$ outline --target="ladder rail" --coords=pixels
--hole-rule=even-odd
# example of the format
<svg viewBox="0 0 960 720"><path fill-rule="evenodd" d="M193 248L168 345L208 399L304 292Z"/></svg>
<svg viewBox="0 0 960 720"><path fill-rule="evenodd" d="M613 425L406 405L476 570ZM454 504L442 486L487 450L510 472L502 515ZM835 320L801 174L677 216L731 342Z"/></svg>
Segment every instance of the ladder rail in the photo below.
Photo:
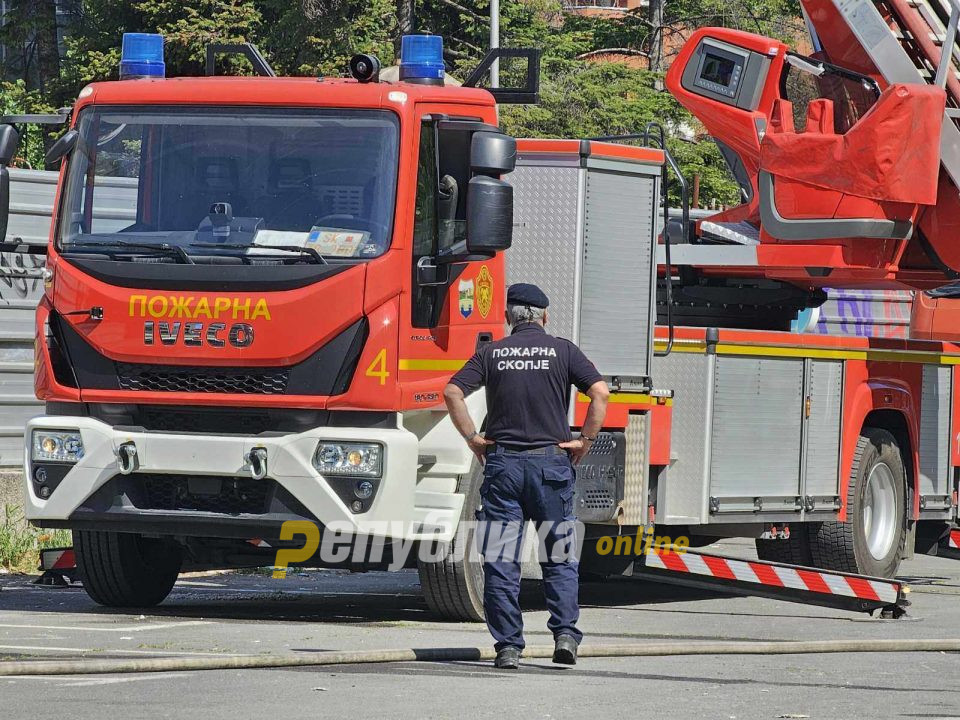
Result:
<svg viewBox="0 0 960 720"><path fill-rule="evenodd" d="M949 0L951 8L948 23L940 51L940 61L938 66L934 84L943 89L946 89L947 75L952 66L953 54L956 48L956 44L958 24L960 20L960 2L957 0ZM949 48L949 51L944 51L945 48Z"/></svg>

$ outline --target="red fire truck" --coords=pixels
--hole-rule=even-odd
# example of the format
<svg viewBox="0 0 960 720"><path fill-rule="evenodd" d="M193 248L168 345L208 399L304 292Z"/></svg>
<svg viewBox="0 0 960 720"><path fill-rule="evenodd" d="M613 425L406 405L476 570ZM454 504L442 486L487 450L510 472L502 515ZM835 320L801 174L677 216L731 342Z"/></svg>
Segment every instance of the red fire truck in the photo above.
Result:
<svg viewBox="0 0 960 720"><path fill-rule="evenodd" d="M501 336L505 284L520 278L541 284L552 299L551 329L579 342L614 390L604 434L578 475L576 506L587 532L582 568L597 575L634 570L642 556L604 552L597 536L636 536L645 527L699 544L721 537L756 537L759 557L840 573L689 562L686 571L832 592L876 600L890 589L851 574L891 576L914 548L933 545L956 514L955 371L960 347L949 343L817 336L790 331L799 311L823 301L823 287L936 287L960 269L951 252L953 122L939 68L883 64L870 53L880 44L905 43L884 3L804 1L818 54L804 58L768 38L718 29L696 32L672 67L666 85L713 134L743 191L743 205L696 224L661 216L669 156L655 127L643 133L655 148L579 140L512 141L496 131L496 102L531 95L447 85L435 49L405 55L398 83L376 82L376 60L358 55L351 80L300 78L144 78L91 85L82 92L53 155L64 159L47 260L48 288L37 314L37 391L48 411L27 426L25 468L28 518L37 525L72 528L87 592L104 605L142 605L162 601L182 569L270 564L288 519L347 525L358 535L437 546L439 556L417 562L428 605L446 617L480 618L483 573L457 523L477 506L478 469L443 411L439 391L479 344ZM0 167L13 156L14 120L0 124ZM158 55L128 59L134 75L156 75ZM340 563L358 569L386 564L361 553ZM570 426L577 428L586 404L574 397ZM678 572L675 555L646 564ZM469 407L482 420L484 398L474 395ZM796 131L803 98L806 132Z"/></svg>
<svg viewBox="0 0 960 720"><path fill-rule="evenodd" d="M0 166L15 156L19 123L67 121L70 125L48 156L63 161L46 264L46 292L37 310L36 384L47 411L26 428L26 509L32 523L73 528L77 558L90 597L107 605L147 605L164 599L181 568L270 563L285 519L304 519L404 541L450 540L464 507L457 479L470 470L470 455L441 411L441 392L453 367L503 330L504 276L502 251L510 245L512 188L498 177L515 163L515 141L498 132L495 95L478 88L445 85L438 37L407 37L400 83L378 82L376 58L359 55L352 64L353 79L277 78L254 49L241 48L261 70L262 77L163 78L162 37L126 35L121 81L92 84L82 91L68 118L6 117L0 127Z"/></svg>

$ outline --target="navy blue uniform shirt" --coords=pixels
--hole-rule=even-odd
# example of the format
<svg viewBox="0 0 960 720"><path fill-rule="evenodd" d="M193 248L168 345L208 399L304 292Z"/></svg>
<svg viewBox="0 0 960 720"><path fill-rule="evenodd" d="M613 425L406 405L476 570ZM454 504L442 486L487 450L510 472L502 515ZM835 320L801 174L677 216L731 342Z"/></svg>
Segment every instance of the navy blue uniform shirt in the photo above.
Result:
<svg viewBox="0 0 960 720"><path fill-rule="evenodd" d="M578 347L568 340L551 336L537 323L525 323L516 326L510 336L482 347L450 381L467 395L485 386L487 405L487 423L485 437L502 445L519 449L539 448L571 440L568 415L571 384L584 392L603 378Z"/></svg>

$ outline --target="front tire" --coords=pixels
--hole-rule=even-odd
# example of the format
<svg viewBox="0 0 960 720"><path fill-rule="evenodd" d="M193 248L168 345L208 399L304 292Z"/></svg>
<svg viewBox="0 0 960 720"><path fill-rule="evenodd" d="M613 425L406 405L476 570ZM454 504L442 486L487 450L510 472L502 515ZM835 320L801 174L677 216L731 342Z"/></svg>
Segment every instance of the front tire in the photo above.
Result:
<svg viewBox="0 0 960 720"><path fill-rule="evenodd" d="M816 533L811 534L811 550L814 566L844 572L882 577L893 577L898 570L906 539L906 475L899 446L891 432L876 428L864 428L857 443L848 486L846 522L823 522Z"/></svg>
<svg viewBox="0 0 960 720"><path fill-rule="evenodd" d="M181 565L180 549L170 543L129 533L78 530L73 532L77 567L81 574L85 591L98 604L111 607L150 607L158 604L166 598L177 579Z"/></svg>
<svg viewBox="0 0 960 720"><path fill-rule="evenodd" d="M475 541L475 511L480 503L480 488L483 478L483 468L475 460L469 474L461 476L457 490L466 496L460 521L469 521L468 532L457 532L451 542L447 544L444 558L436 562L424 562L418 558L418 570L420 582L428 608L434 614L445 619L459 621L480 622L484 620L483 600L484 582L482 560Z"/></svg>

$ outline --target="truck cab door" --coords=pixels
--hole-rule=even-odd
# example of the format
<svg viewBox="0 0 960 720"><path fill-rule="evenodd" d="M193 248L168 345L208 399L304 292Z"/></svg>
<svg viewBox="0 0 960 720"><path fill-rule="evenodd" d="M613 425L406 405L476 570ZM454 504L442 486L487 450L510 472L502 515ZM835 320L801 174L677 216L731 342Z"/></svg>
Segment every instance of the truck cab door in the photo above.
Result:
<svg viewBox="0 0 960 720"><path fill-rule="evenodd" d="M424 115L420 127L412 254L412 275L410 312L411 340L403 356L408 359L406 379L424 382L413 396L434 397L425 389L432 381L439 390L453 372L475 352L479 340L501 337L503 324L503 253L482 259L471 257L448 264L437 263L437 257L465 241L467 221L467 193L471 175L471 142L475 132L495 131L496 127L476 119L452 119L448 116L434 113Z"/></svg>

